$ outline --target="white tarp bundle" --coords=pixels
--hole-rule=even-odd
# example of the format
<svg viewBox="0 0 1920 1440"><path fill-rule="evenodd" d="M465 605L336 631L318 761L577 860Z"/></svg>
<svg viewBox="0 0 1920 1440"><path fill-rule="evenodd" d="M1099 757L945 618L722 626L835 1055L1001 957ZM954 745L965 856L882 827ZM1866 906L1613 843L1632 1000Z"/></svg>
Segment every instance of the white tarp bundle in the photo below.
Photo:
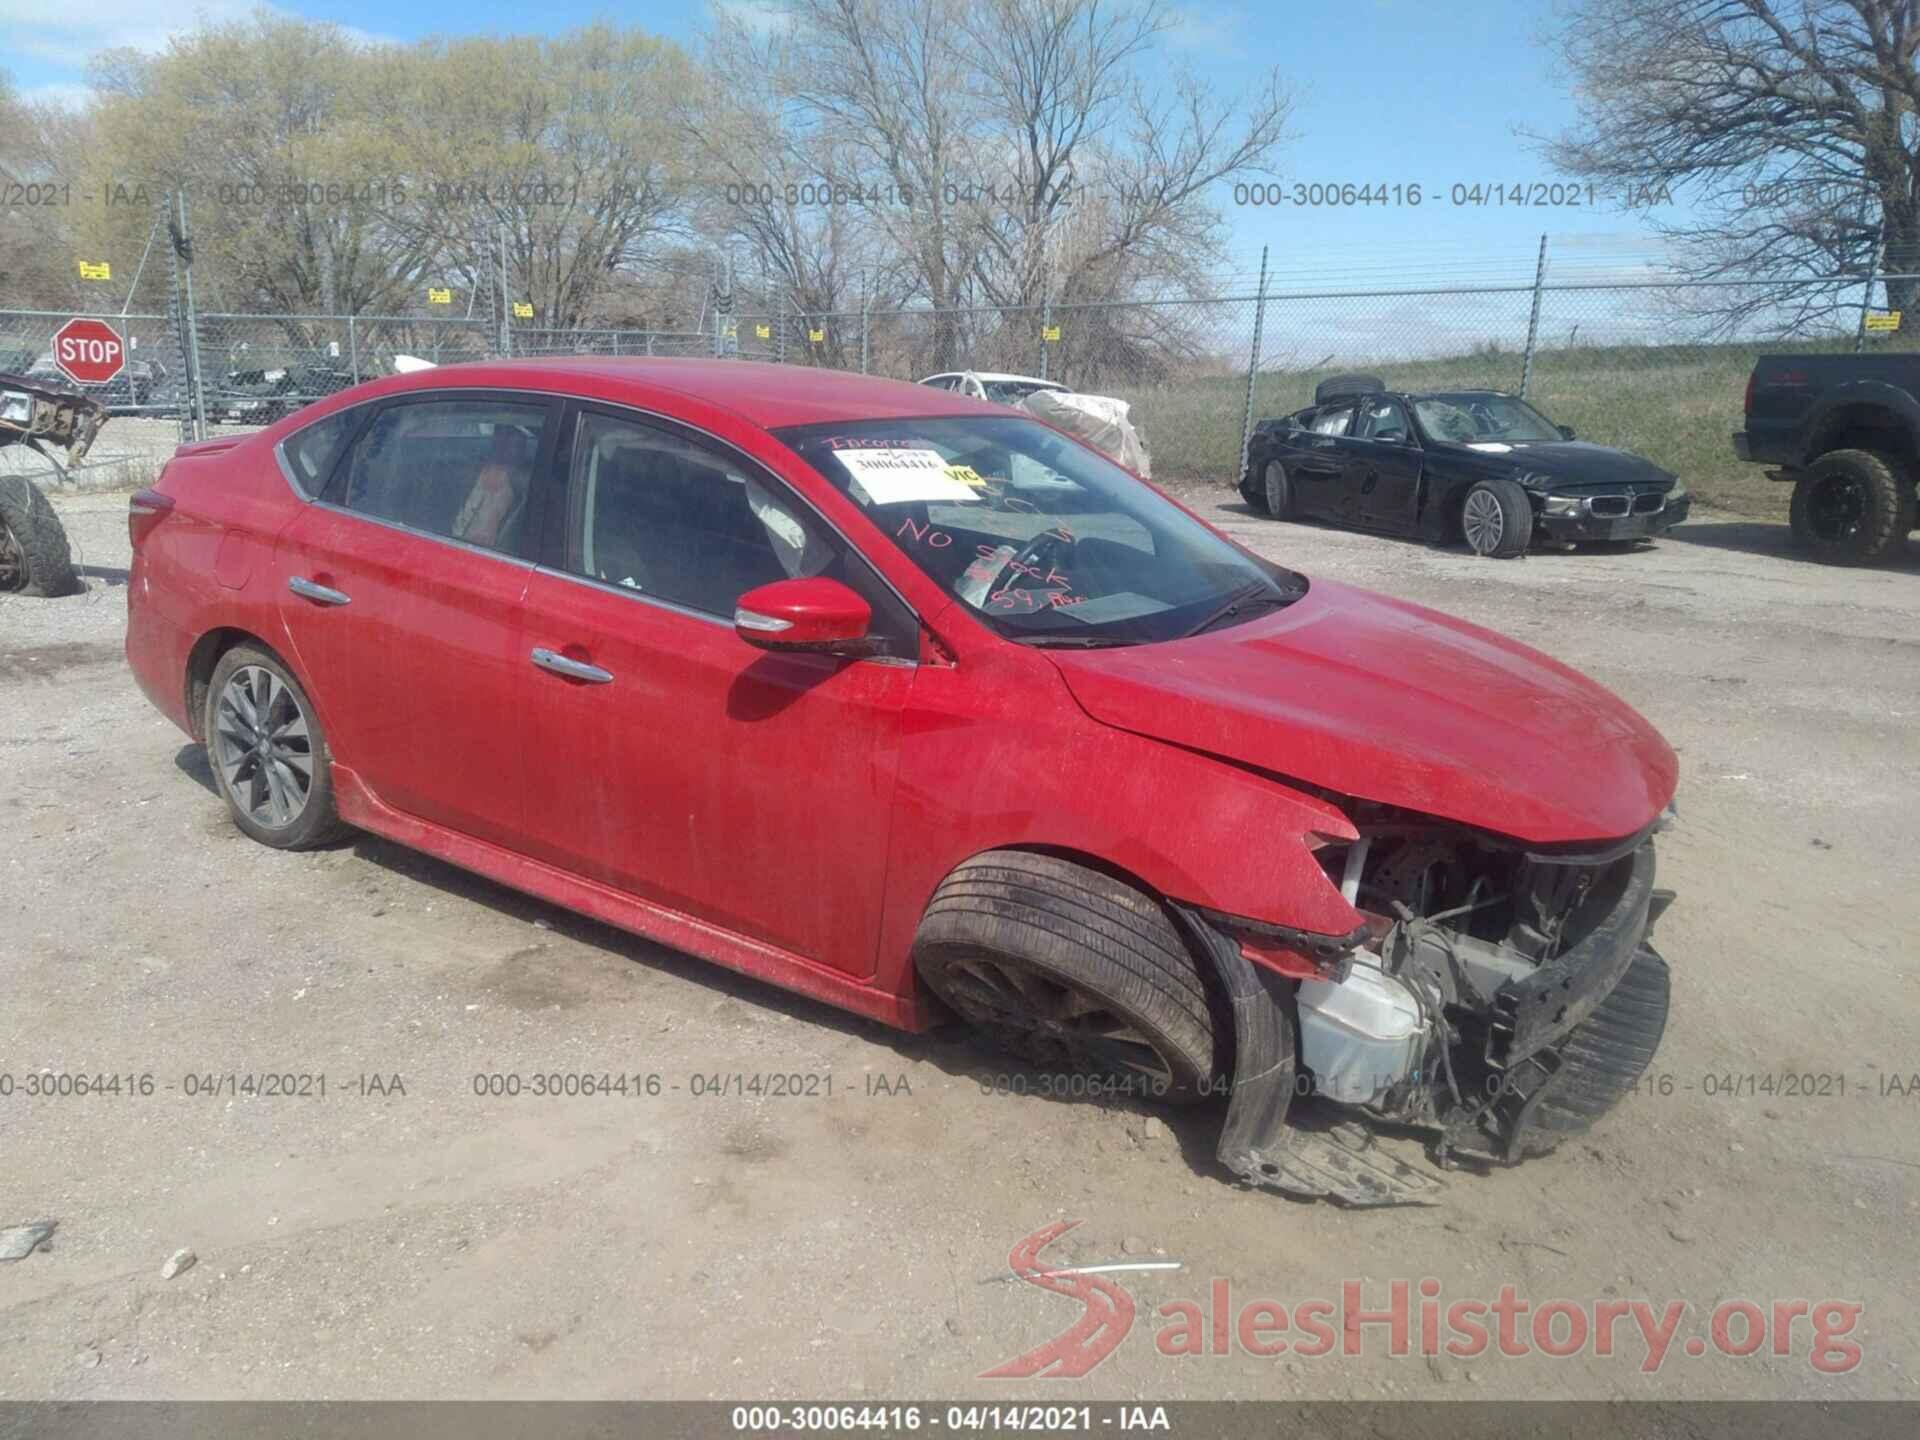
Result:
<svg viewBox="0 0 1920 1440"><path fill-rule="evenodd" d="M1021 399L1019 408L1081 439L1144 478L1150 478L1150 457L1145 442L1129 419L1129 403L1114 397L1044 390L1035 392Z"/></svg>

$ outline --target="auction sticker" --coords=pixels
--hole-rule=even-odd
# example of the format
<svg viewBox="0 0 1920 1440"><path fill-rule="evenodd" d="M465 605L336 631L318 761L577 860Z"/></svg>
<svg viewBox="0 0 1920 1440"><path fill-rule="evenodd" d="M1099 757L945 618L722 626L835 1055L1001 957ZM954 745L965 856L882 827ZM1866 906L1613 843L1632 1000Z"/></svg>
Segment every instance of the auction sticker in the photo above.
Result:
<svg viewBox="0 0 1920 1440"><path fill-rule="evenodd" d="M953 474L952 469L939 453L930 449L901 449L861 448L835 451L835 456L876 505L938 501L969 501L978 498L975 488Z"/></svg>

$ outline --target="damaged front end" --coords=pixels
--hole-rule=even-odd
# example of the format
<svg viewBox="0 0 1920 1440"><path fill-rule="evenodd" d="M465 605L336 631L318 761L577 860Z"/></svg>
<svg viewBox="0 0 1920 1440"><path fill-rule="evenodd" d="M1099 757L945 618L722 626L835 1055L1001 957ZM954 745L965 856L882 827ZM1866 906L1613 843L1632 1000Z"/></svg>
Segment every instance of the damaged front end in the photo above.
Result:
<svg viewBox="0 0 1920 1440"><path fill-rule="evenodd" d="M68 467L81 463L108 417L107 407L76 389L40 378L0 372L0 446L21 443L46 454L49 446L66 450Z"/></svg>
<svg viewBox="0 0 1920 1440"><path fill-rule="evenodd" d="M1318 1127L1289 1112L1296 1099L1310 1094L1428 1136L1436 1164L1517 1162L1581 1133L1634 1088L1660 1043L1668 1008L1668 966L1650 944L1651 928L1673 896L1654 887L1653 827L1604 850L1581 853L1538 851L1441 821L1366 804L1352 814L1360 840L1321 851L1321 862L1368 923L1348 937L1310 936L1198 909L1183 912L1191 934L1212 956L1233 1010L1236 1057L1220 1159L1243 1180L1297 1194L1326 1196L1354 1204L1419 1203L1439 1189L1437 1177L1394 1159L1361 1126Z"/></svg>

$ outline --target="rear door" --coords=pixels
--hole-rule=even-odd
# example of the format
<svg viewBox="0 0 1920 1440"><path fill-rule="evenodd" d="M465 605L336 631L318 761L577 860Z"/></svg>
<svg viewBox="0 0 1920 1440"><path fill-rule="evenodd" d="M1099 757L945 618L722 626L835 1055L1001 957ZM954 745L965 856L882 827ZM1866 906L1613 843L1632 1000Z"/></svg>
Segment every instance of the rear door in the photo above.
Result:
<svg viewBox="0 0 1920 1440"><path fill-rule="evenodd" d="M557 434L558 401L545 396L473 391L416 393L379 406L334 466L324 491L281 535L278 550L280 605L289 642L313 689L337 762L393 809L495 843L512 844L521 820L523 722L516 705L523 680L522 605L532 569L540 507L527 502Z"/></svg>
<svg viewBox="0 0 1920 1440"><path fill-rule="evenodd" d="M1423 457L1406 406L1397 398L1382 396L1367 400L1361 405L1356 438L1348 448L1346 479L1355 522L1371 528L1406 533L1415 526L1415 502Z"/></svg>
<svg viewBox="0 0 1920 1440"><path fill-rule="evenodd" d="M870 567L781 481L730 449L660 418L583 405L572 413L558 465L568 481L565 517L530 585L518 658L529 733L528 853L586 877L860 977L872 973L897 767L900 717L916 668L918 621ZM740 595L759 584L805 575L839 578L867 598L890 654L865 660L761 651L736 637L731 618Z"/></svg>

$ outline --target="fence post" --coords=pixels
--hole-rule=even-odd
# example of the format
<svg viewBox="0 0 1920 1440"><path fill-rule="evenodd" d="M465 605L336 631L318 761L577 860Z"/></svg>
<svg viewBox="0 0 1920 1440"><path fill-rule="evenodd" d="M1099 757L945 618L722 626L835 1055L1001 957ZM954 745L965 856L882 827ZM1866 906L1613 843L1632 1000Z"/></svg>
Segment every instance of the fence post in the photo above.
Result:
<svg viewBox="0 0 1920 1440"><path fill-rule="evenodd" d="M1260 273L1259 287L1247 379L1243 425L1240 468L1236 483L1246 475L1254 417L1256 380L1261 354L1268 268L1268 248L1263 245Z"/></svg>
<svg viewBox="0 0 1920 1440"><path fill-rule="evenodd" d="M1530 314L1526 339L1519 395L1523 399L1527 396L1530 382L1530 376L1536 345L1538 325L1541 308L1548 240L1548 236L1544 232L1540 240Z"/></svg>
<svg viewBox="0 0 1920 1440"><path fill-rule="evenodd" d="M173 239L182 266L184 313L184 326L188 351L188 397L191 405L194 440L205 439L207 427L204 388L198 333L198 318L192 283L192 245L188 225L185 190L175 191L177 229Z"/></svg>
<svg viewBox="0 0 1920 1440"><path fill-rule="evenodd" d="M865 375L869 373L870 349L869 342L871 293L868 287L868 277L863 267L862 276L861 315L861 373Z"/></svg>
<svg viewBox="0 0 1920 1440"><path fill-rule="evenodd" d="M347 318L347 327L350 368L354 385L361 382L358 359L356 317L350 314Z"/></svg>
<svg viewBox="0 0 1920 1440"><path fill-rule="evenodd" d="M1864 290L1853 349L1855 354L1863 353L1868 314L1871 308L1873 292L1883 260L1885 224L1883 219L1870 260L1867 278Z"/></svg>

